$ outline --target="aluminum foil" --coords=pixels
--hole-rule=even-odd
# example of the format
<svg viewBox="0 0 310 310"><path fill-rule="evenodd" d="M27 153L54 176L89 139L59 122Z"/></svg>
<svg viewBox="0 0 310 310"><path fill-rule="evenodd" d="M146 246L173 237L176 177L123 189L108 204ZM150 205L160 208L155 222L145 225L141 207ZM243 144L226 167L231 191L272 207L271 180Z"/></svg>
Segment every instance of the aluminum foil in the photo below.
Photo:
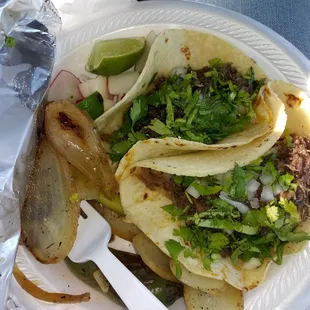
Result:
<svg viewBox="0 0 310 310"><path fill-rule="evenodd" d="M3 309L7 296L9 285L20 233L20 210L24 200L27 182L36 147L37 119L35 111L43 100L51 75L55 57L56 47L56 37L61 25L60 17L52 4L47 0L1 0L0 5L0 309ZM5 40L6 36L13 38L14 47L10 48Z"/></svg>

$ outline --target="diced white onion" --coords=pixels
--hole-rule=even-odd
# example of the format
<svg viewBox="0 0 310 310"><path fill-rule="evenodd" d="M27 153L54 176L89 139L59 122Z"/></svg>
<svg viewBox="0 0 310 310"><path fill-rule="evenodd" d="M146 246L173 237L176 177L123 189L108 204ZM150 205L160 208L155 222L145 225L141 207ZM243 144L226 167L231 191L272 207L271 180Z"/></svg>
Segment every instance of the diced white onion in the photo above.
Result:
<svg viewBox="0 0 310 310"><path fill-rule="evenodd" d="M240 213L244 214L248 212L249 211L249 207L243 203L236 201L230 199L226 194L227 193L221 192L219 198L227 202L239 210Z"/></svg>
<svg viewBox="0 0 310 310"><path fill-rule="evenodd" d="M171 71L171 75L175 75L173 74L184 76L186 73L186 69L183 67L175 67L177 68L173 68Z"/></svg>
<svg viewBox="0 0 310 310"><path fill-rule="evenodd" d="M257 268L261 265L261 261L258 258L252 257L248 262L244 262L243 267L245 269L249 270Z"/></svg>
<svg viewBox="0 0 310 310"><path fill-rule="evenodd" d="M249 181L247 185L248 199L248 200L252 200L255 196L257 191L260 186L260 183L254 179L253 179Z"/></svg>
<svg viewBox="0 0 310 310"><path fill-rule="evenodd" d="M191 184L186 190L187 193L196 199L199 198L200 194Z"/></svg>
<svg viewBox="0 0 310 310"><path fill-rule="evenodd" d="M274 187L273 192L275 196L281 193L282 191L283 193L283 189L279 183L277 183Z"/></svg>
<svg viewBox="0 0 310 310"><path fill-rule="evenodd" d="M274 198L274 196L273 191L271 186L267 185L266 184L263 188L260 199L261 201L268 202L272 201Z"/></svg>
<svg viewBox="0 0 310 310"><path fill-rule="evenodd" d="M273 177L274 176L270 175L261 174L260 177L261 178L259 178L263 185L267 185L272 181Z"/></svg>
<svg viewBox="0 0 310 310"><path fill-rule="evenodd" d="M251 208L254 209L258 209L260 208L259 199L257 198L253 198L250 202Z"/></svg>

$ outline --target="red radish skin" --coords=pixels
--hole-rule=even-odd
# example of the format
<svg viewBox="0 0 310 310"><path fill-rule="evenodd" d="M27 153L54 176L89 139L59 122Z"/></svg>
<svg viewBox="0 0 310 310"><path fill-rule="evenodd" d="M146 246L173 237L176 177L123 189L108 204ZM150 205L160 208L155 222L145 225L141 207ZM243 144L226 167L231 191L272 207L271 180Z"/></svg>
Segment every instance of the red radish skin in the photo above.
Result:
<svg viewBox="0 0 310 310"><path fill-rule="evenodd" d="M74 103L78 100L83 99L83 97L78 87L81 83L79 79L75 75L70 72L66 70L61 70L51 83L48 90L47 97L47 101L49 102L63 100L67 100Z"/></svg>
<svg viewBox="0 0 310 310"><path fill-rule="evenodd" d="M107 79L106 77L98 76L97 78L93 79L89 79L79 85L79 89L82 94L85 98L97 91L100 93L103 98L109 98L109 92L108 88Z"/></svg>

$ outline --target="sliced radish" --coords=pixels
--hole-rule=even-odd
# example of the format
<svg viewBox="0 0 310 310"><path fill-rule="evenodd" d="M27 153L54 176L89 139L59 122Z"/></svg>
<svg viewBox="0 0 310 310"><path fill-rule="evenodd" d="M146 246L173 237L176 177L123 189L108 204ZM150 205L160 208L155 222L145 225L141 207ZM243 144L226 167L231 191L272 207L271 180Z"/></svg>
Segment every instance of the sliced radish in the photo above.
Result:
<svg viewBox="0 0 310 310"><path fill-rule="evenodd" d="M136 64L135 69L137 72L141 73L144 67L148 57L148 55L152 45L154 42L157 36L155 32L153 31L151 31L146 37L146 43L145 48L142 55Z"/></svg>
<svg viewBox="0 0 310 310"><path fill-rule="evenodd" d="M104 103L104 112L105 112L114 106L115 104L113 101L113 100L107 98L103 98L104 102L103 105Z"/></svg>
<svg viewBox="0 0 310 310"><path fill-rule="evenodd" d="M109 98L109 94L108 87L107 77L99 76L97 78L93 79L89 79L79 85L80 92L81 92L84 97L85 98L97 91L100 93L103 98Z"/></svg>
<svg viewBox="0 0 310 310"><path fill-rule="evenodd" d="M130 90L137 80L139 76L139 73L135 71L128 71L118 75L110 76L109 79L108 83L109 89L110 94L115 95L120 95L125 94Z"/></svg>
<svg viewBox="0 0 310 310"><path fill-rule="evenodd" d="M78 100L82 99L83 97L78 87L81 83L79 79L74 75L70 72L65 70L61 70L58 74L53 81L50 86L47 95L47 100L50 102L54 101L65 100L65 99L73 103L74 103Z"/></svg>
<svg viewBox="0 0 310 310"><path fill-rule="evenodd" d="M115 95L114 97L113 95L113 103L116 104L119 100L119 96Z"/></svg>

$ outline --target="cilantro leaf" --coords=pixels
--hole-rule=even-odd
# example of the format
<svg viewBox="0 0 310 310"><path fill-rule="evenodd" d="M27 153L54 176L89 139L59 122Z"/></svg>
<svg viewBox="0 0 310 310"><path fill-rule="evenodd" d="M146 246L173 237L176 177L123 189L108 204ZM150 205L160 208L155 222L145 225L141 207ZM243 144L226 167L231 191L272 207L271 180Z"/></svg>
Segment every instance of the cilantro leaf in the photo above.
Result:
<svg viewBox="0 0 310 310"><path fill-rule="evenodd" d="M267 216L263 209L258 209L256 210L249 210L244 216L242 222L244 224L252 226L266 226L268 225L268 221Z"/></svg>
<svg viewBox="0 0 310 310"><path fill-rule="evenodd" d="M167 113L166 119L166 123L169 128L173 126L174 120L174 106L172 104L172 100L171 102L170 96L165 97L167 98L166 115ZM172 134L171 132L170 134Z"/></svg>
<svg viewBox="0 0 310 310"><path fill-rule="evenodd" d="M197 226L202 227L210 228L223 229L234 230L241 233L249 235L254 235L258 233L259 226L251 226L242 224L238 222L234 222L230 220L226 219L207 219L205 220L200 220Z"/></svg>
<svg viewBox="0 0 310 310"><path fill-rule="evenodd" d="M183 181L183 177L181 176L175 175L173 178L174 182L178 185L181 185Z"/></svg>
<svg viewBox="0 0 310 310"><path fill-rule="evenodd" d="M222 190L222 186L217 185L213 186L208 186L206 187L200 183L196 181L191 184L201 195L206 196L216 194Z"/></svg>
<svg viewBox="0 0 310 310"><path fill-rule="evenodd" d="M176 278L179 279L181 278L182 274L182 270L181 265L178 259L179 255L185 248L184 246L183 246L178 242L172 239L170 239L164 243L171 257L175 263L176 265Z"/></svg>
<svg viewBox="0 0 310 310"><path fill-rule="evenodd" d="M293 146L292 136L291 136L288 128L285 129L283 134L286 141L287 146L288 148L292 148Z"/></svg>
<svg viewBox="0 0 310 310"><path fill-rule="evenodd" d="M211 271L211 267L212 259L211 260L212 251L211 251L207 248L202 248L201 251L201 255L202 261L204 268L210 271Z"/></svg>
<svg viewBox="0 0 310 310"><path fill-rule="evenodd" d="M301 219L300 220L300 215L298 211L297 206L291 201L286 200L288 199L280 198L279 204L286 212L290 214L290 222L293 223L299 223Z"/></svg>
<svg viewBox="0 0 310 310"><path fill-rule="evenodd" d="M245 178L246 178L245 170L243 168L236 164L232 173L232 183L230 187L229 193L232 198L243 199L247 198L246 182Z"/></svg>
<svg viewBox="0 0 310 310"><path fill-rule="evenodd" d="M223 248L229 244L229 239L224 235L226 234L220 233L214 233L212 234L211 234L208 241L209 241L209 249L213 250L217 250L218 252L222 250Z"/></svg>
<svg viewBox="0 0 310 310"><path fill-rule="evenodd" d="M141 120L141 119L146 117L148 112L148 106L146 100L146 98L142 96L140 96L134 100L133 103L133 104L130 110L130 117L132 121L132 129L137 122L137 121Z"/></svg>
<svg viewBox="0 0 310 310"><path fill-rule="evenodd" d="M180 227L180 229L178 230L175 229L173 232L174 237L175 236L179 236L185 241L191 241L194 237L194 233L190 228L186 227Z"/></svg>
<svg viewBox="0 0 310 310"><path fill-rule="evenodd" d="M183 252L184 257L187 258L189 257L195 259L197 258L197 254L192 250L188 248Z"/></svg>
<svg viewBox="0 0 310 310"><path fill-rule="evenodd" d="M194 177L186 176L183 177L182 185L187 188L189 186L190 186L195 179Z"/></svg>
<svg viewBox="0 0 310 310"><path fill-rule="evenodd" d="M280 215L279 213L279 209L278 207L274 205L269 205L271 206L266 206L266 212L268 219L272 222L274 222L278 220Z"/></svg>
<svg viewBox="0 0 310 310"><path fill-rule="evenodd" d="M120 161L122 158L132 146L134 144L128 140L124 140L115 144L111 147L111 151L110 151L109 155L112 161L115 162Z"/></svg>
<svg viewBox="0 0 310 310"><path fill-rule="evenodd" d="M285 241L294 242L299 242L307 240L310 240L310 234L306 232L302 231L297 231L299 232L293 231L288 231L285 229L274 229L274 231L279 239L282 241L287 242Z"/></svg>
<svg viewBox="0 0 310 310"><path fill-rule="evenodd" d="M263 171L263 174L272 176L272 179L270 183L272 185L277 180L278 176L278 172L275 167L273 163L270 161L266 163L264 167L262 173Z"/></svg>
<svg viewBox="0 0 310 310"><path fill-rule="evenodd" d="M210 66L213 67L218 65L222 63L222 60L219 58L212 58L214 59L210 59L209 62Z"/></svg>
<svg viewBox="0 0 310 310"><path fill-rule="evenodd" d="M163 206L162 209L174 217L178 217L182 215L184 212L184 210L180 208L177 208L175 204L171 204L169 205Z"/></svg>
<svg viewBox="0 0 310 310"><path fill-rule="evenodd" d="M277 255L276 259L273 259L273 260L276 264L281 265L283 261L283 257L284 247L286 243L287 242L279 242L276 248L276 255Z"/></svg>
<svg viewBox="0 0 310 310"><path fill-rule="evenodd" d="M148 127L148 128L157 133L160 135L164 136L168 136L172 135L172 133L166 125L159 120L157 119L153 119Z"/></svg>
<svg viewBox="0 0 310 310"><path fill-rule="evenodd" d="M296 183L292 183L293 179L294 181L294 176L290 174L284 174L279 177L279 183L283 190L286 191L290 189L296 191L298 185Z"/></svg>

